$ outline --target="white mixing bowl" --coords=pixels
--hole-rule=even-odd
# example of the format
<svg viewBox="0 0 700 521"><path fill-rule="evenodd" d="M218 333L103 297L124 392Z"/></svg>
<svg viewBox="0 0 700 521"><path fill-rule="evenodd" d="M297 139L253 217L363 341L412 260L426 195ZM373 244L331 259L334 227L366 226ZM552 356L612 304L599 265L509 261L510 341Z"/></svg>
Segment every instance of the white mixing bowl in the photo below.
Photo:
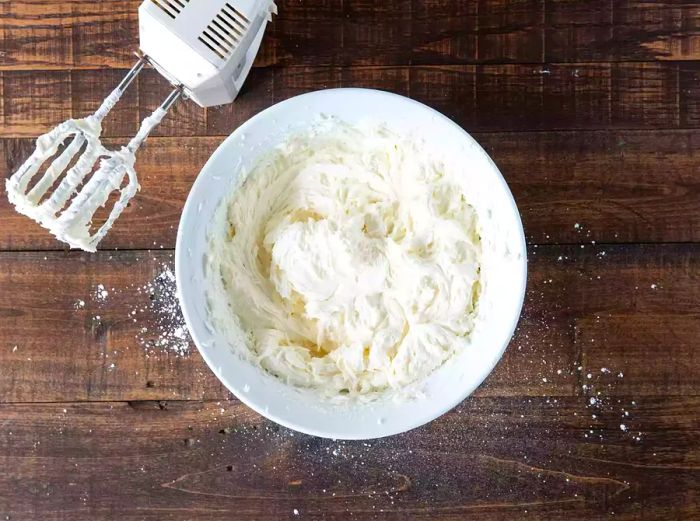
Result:
<svg viewBox="0 0 700 521"><path fill-rule="evenodd" d="M473 138L453 122L433 109L404 97L380 91L360 89L332 89L305 94L280 103L258 114L235 131L210 158L195 182L184 209L177 237L176 272L181 306L193 339L206 362L226 387L248 406L275 422L304 433L336 439L367 439L397 434L427 423L453 408L475 390L494 368L508 345L520 315L526 285L526 249L523 229L515 202L499 170ZM379 400L375 402L336 405L322 401L314 391L293 388L242 359L228 338L218 332L208 323L206 296L209 287L205 273L208 227L222 198L228 197L242 170L249 171L261 155L293 132L303 130L320 116L331 115L353 124L368 119L381 121L397 133L410 133L426 140L431 149L454 156L463 165L469 188L468 200L476 207L483 229L483 284L478 317L470 348L455 356L420 384L420 396L410 400Z"/></svg>

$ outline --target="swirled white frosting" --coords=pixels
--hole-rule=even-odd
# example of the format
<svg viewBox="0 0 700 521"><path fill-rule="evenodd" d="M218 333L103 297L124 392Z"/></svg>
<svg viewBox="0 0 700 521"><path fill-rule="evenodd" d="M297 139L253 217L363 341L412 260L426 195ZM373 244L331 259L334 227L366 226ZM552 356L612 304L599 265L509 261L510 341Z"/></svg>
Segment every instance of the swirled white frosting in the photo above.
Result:
<svg viewBox="0 0 700 521"><path fill-rule="evenodd" d="M468 346L479 296L481 247L478 218L459 181L460 170L430 156L419 143L399 136L381 126L355 127L337 122L320 130L294 136L265 156L222 206L210 235L208 266L226 300L228 316L214 316L215 322L234 321L249 333L249 353L263 368L293 385L316 388L328 394L362 394L401 388L428 375L453 355Z"/></svg>

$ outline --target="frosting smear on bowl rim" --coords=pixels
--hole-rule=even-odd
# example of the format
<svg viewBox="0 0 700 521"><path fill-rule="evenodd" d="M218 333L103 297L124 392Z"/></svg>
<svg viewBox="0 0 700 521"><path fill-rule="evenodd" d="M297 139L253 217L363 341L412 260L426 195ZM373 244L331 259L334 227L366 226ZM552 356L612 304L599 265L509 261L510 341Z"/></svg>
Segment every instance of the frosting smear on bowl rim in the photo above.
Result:
<svg viewBox="0 0 700 521"><path fill-rule="evenodd" d="M397 134L377 123L352 126L332 119L291 137L265 155L218 209L208 237L207 271L213 287L208 297L213 325L222 331L245 332L246 336L235 343L246 358L293 386L311 388L326 396L362 396L402 389L426 377L461 350L468 349L478 310L481 283L482 251L479 215L469 201L460 165L440 159L418 140Z"/></svg>

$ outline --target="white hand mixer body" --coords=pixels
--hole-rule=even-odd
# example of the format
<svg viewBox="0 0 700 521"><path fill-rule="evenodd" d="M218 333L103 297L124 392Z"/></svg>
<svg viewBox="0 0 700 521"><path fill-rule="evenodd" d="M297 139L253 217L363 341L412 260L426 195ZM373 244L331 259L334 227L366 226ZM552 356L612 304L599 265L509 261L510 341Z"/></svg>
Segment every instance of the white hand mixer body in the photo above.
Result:
<svg viewBox="0 0 700 521"><path fill-rule="evenodd" d="M139 11L142 56L120 84L104 101L98 110L87 118L67 121L37 139L35 151L6 183L9 200L19 212L35 220L58 238L73 247L93 252L139 189L137 176L134 168L136 151L183 93L203 107L234 101L258 51L267 23L276 9L273 0L145 0ZM176 87L161 105L143 121L137 134L127 145L116 151L107 150L100 141L102 122L143 68L147 61ZM93 218L100 207L104 207L114 192L119 195L103 224L93 230ZM30 187L44 164L53 158L43 175Z"/></svg>

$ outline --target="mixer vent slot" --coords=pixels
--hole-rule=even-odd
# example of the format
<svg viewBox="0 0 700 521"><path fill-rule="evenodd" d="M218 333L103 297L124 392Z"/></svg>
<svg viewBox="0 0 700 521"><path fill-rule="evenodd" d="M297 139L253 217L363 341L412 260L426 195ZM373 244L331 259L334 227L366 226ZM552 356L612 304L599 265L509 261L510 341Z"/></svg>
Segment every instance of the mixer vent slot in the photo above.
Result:
<svg viewBox="0 0 700 521"><path fill-rule="evenodd" d="M175 19L186 6L190 0L150 0L157 6L168 15L172 18Z"/></svg>
<svg viewBox="0 0 700 521"><path fill-rule="evenodd" d="M207 27L199 38L199 40L220 58L225 59L231 54L241 41L250 25L249 19L237 9L227 2L220 12L216 16Z"/></svg>

